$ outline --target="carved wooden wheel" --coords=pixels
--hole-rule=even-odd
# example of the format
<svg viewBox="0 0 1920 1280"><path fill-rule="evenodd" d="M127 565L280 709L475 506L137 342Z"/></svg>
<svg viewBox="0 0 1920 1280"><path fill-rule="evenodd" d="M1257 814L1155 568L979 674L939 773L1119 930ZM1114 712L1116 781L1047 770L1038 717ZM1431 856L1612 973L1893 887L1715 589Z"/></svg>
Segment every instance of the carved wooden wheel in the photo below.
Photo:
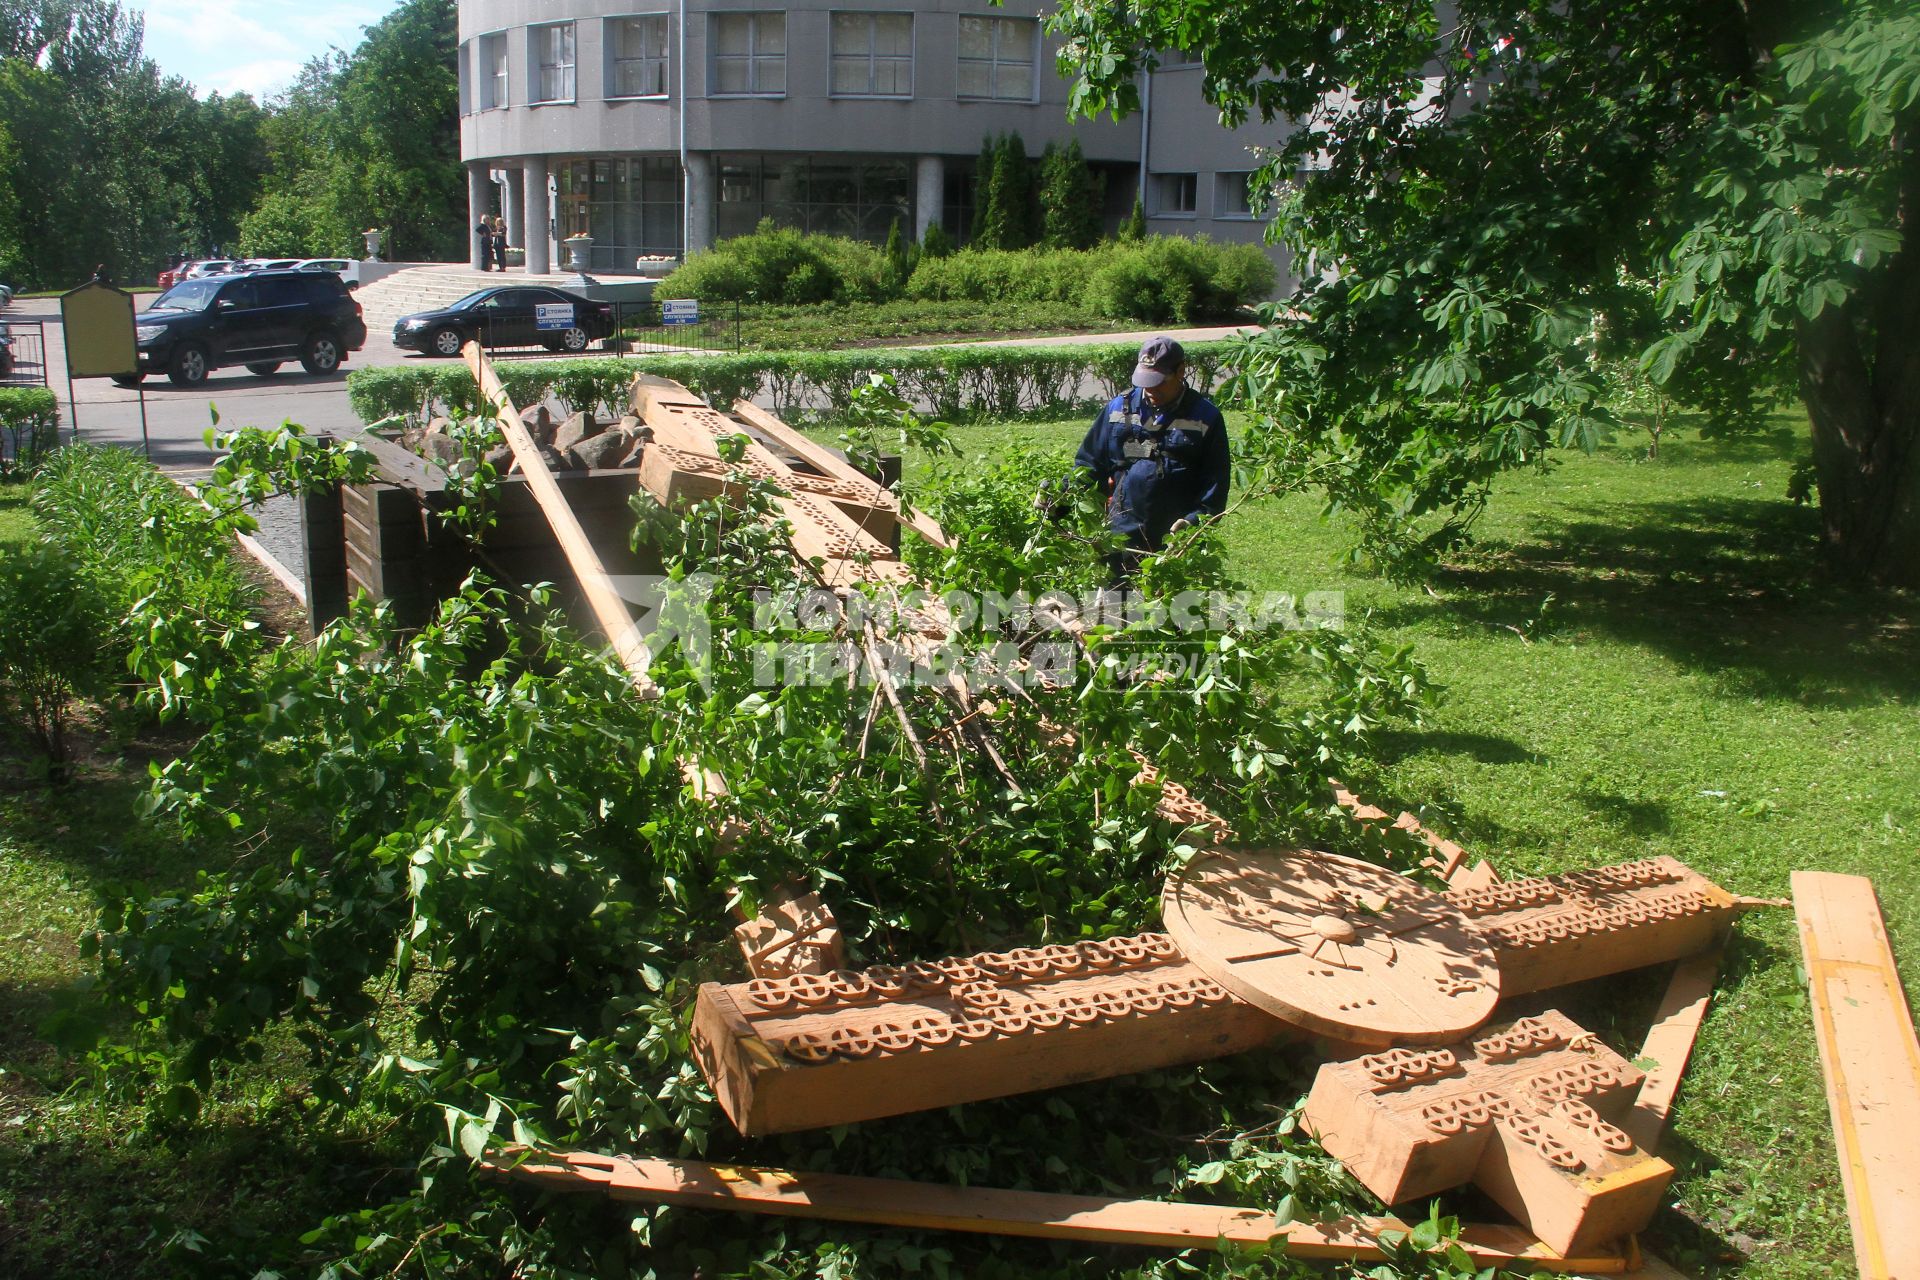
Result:
<svg viewBox="0 0 1920 1280"><path fill-rule="evenodd" d="M1456 1039L1488 1019L1500 994L1496 954L1452 904L1395 872L1357 860L1309 850L1206 852L1169 878L1161 899L1165 926L1187 957L1208 976L1239 997L1297 1026L1358 1045L1442 1043Z"/></svg>

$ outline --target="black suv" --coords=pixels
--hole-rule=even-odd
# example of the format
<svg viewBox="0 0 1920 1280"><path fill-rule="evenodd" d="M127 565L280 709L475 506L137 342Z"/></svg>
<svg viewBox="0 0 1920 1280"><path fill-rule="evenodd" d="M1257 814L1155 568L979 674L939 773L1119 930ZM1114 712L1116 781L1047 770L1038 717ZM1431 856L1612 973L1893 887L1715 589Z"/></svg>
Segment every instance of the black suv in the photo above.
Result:
<svg viewBox="0 0 1920 1280"><path fill-rule="evenodd" d="M165 372L177 386L197 386L216 368L240 364L261 377L274 374L285 360L297 358L310 374L329 374L364 344L367 333L360 308L336 274L305 271L263 271L239 275L188 279L161 293L137 319L139 374L114 379L122 386L134 386L149 373Z"/></svg>

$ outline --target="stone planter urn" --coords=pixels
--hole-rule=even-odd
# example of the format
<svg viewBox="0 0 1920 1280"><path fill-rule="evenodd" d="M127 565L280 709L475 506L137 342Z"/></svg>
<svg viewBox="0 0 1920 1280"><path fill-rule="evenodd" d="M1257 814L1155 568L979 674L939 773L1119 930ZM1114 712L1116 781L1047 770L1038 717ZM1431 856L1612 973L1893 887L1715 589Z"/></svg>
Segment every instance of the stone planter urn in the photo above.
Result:
<svg viewBox="0 0 1920 1280"><path fill-rule="evenodd" d="M584 275L588 271L590 250L594 241L591 235L581 234L567 238L562 242L567 252L567 269Z"/></svg>
<svg viewBox="0 0 1920 1280"><path fill-rule="evenodd" d="M368 261L380 261L379 253L382 246L383 234L381 230L374 228L362 232Z"/></svg>

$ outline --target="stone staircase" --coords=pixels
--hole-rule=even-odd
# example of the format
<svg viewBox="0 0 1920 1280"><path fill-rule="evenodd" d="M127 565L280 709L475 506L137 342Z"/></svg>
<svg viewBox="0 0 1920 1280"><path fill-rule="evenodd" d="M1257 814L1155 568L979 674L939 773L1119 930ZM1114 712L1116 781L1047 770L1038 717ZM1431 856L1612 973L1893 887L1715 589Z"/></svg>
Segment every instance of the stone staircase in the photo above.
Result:
<svg viewBox="0 0 1920 1280"><path fill-rule="evenodd" d="M577 288L578 276L567 274L530 275L516 267L504 272L477 272L463 265L434 264L405 268L358 288L354 293L370 333L382 335L390 333L396 320L406 314L444 307L481 288L506 284L545 284L565 288Z"/></svg>

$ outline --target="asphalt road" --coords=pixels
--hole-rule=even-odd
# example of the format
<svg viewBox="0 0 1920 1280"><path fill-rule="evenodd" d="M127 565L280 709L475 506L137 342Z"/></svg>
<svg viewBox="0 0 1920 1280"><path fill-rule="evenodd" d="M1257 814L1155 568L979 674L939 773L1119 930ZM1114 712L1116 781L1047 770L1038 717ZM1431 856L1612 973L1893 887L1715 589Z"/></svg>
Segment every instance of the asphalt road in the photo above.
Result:
<svg viewBox="0 0 1920 1280"><path fill-rule="evenodd" d="M240 368L215 370L200 388L177 388L163 375L148 377L139 391L123 389L106 379L74 380L70 404L57 298L17 301L0 314L5 321L43 319L47 350L48 384L62 402L63 432L77 428L81 440L142 447L142 399L145 403L146 439L153 462L168 470L198 470L210 466L215 456L203 440L217 410L222 427L275 425L290 420L312 430L357 429L361 424L348 403L346 376L354 368L428 360L393 347L386 334L369 334L367 344L334 373L320 378L306 374L295 360L284 364L278 375L262 378Z"/></svg>

